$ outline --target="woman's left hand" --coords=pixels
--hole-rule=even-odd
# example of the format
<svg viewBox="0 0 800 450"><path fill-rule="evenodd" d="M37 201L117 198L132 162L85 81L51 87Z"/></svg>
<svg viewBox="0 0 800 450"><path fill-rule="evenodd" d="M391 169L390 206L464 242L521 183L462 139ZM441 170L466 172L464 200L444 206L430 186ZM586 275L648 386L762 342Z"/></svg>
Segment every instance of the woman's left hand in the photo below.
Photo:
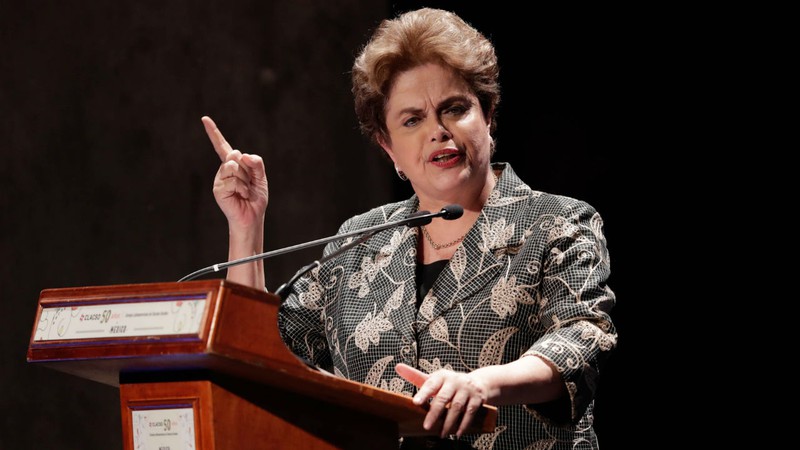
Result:
<svg viewBox="0 0 800 450"><path fill-rule="evenodd" d="M429 410L423 422L423 428L430 431L437 423L442 422L441 437L451 434L462 435L468 429L480 407L486 403L488 398L488 388L485 382L474 373L460 373L444 369L427 374L405 364L401 363L394 367L400 376L418 387L418 391L413 398L413 404L422 405L429 402Z"/></svg>

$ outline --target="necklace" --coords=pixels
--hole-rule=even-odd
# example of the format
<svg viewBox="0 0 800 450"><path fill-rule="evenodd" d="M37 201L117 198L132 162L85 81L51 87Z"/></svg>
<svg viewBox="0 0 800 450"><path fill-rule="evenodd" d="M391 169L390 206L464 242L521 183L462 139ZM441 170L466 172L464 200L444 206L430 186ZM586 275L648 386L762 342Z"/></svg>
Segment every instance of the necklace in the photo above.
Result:
<svg viewBox="0 0 800 450"><path fill-rule="evenodd" d="M466 232L465 234L450 242L443 244L438 244L433 241L425 226L420 226L420 227L426 239L436 251L445 248L451 247L462 242L466 235ZM492 174L496 185L498 182L498 178L496 174L492 170Z"/></svg>
<svg viewBox="0 0 800 450"><path fill-rule="evenodd" d="M431 245L435 250L438 250L456 245L462 241L466 235L465 234L454 240L450 242L443 244L438 244L433 241L427 230L425 226L421 226L422 231L426 239Z"/></svg>

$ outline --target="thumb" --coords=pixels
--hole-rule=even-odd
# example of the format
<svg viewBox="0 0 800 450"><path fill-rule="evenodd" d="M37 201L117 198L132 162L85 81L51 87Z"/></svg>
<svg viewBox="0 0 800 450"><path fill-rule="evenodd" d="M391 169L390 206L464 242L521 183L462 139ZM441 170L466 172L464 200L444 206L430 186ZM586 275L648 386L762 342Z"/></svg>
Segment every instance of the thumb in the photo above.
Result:
<svg viewBox="0 0 800 450"><path fill-rule="evenodd" d="M241 159L240 162L247 166L252 178L257 179L262 179L266 177L264 164L263 160L260 156L253 154L244 154Z"/></svg>
<svg viewBox="0 0 800 450"><path fill-rule="evenodd" d="M395 367L396 372L403 378L417 387L421 387L424 382L429 378L429 375L414 368L406 364L402 363L398 363Z"/></svg>

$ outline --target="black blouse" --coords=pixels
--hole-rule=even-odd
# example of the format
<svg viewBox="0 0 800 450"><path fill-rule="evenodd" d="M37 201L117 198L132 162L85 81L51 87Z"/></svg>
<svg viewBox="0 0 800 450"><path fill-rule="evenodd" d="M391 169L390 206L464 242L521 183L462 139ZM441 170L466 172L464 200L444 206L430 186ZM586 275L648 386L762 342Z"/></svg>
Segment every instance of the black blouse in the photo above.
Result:
<svg viewBox="0 0 800 450"><path fill-rule="evenodd" d="M416 268L417 299L416 303L418 309L421 304L423 299L434 283L443 269L450 260L440 260L427 264L418 264Z"/></svg>

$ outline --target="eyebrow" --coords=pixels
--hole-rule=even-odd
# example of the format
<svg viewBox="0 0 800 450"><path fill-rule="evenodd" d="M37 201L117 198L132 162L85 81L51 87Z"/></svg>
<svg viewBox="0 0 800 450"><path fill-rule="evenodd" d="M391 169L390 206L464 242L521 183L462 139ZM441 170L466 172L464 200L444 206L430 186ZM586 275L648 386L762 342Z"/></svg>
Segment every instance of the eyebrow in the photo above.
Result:
<svg viewBox="0 0 800 450"><path fill-rule="evenodd" d="M437 113L457 102L465 102L470 104L471 107L474 103L468 96L461 94L448 97L441 101L436 108ZM403 116L405 114L416 114L422 111L424 108L412 107L404 108L397 112L396 116L399 117Z"/></svg>

